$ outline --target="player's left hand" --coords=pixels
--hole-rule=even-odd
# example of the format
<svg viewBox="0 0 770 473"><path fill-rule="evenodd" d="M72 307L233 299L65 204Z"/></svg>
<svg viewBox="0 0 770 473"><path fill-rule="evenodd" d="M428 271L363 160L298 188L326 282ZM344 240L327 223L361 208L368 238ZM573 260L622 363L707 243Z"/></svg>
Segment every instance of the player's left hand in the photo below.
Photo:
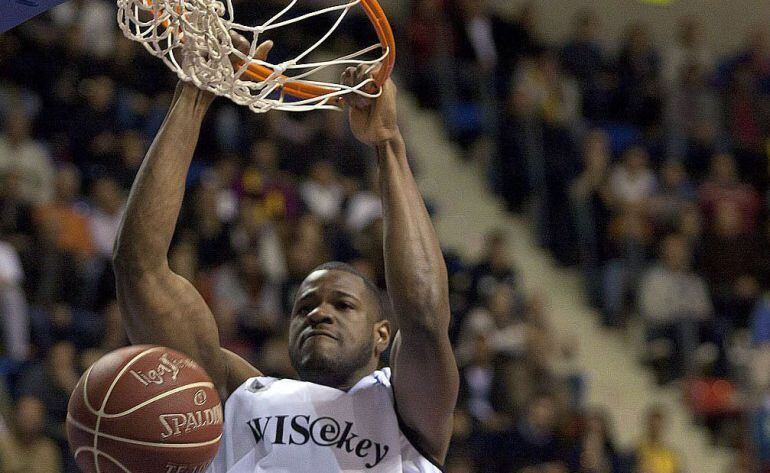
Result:
<svg viewBox="0 0 770 473"><path fill-rule="evenodd" d="M346 95L344 101L348 105L350 126L354 135L359 141L372 146L397 138L400 134L397 123L397 115L396 102L397 88L389 78L382 87L380 96L375 99L369 99L353 93ZM344 85L353 86L372 77L372 72L365 72L369 65L360 65L356 67L349 67L343 72L341 81ZM372 83L362 89L368 93L376 93L377 87Z"/></svg>

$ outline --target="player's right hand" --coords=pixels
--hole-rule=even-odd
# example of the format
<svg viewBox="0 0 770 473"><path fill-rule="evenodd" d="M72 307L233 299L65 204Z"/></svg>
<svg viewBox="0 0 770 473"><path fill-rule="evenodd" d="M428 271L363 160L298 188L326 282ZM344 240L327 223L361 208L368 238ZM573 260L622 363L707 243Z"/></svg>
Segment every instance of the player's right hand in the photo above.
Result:
<svg viewBox="0 0 770 473"><path fill-rule="evenodd" d="M374 146L386 141L394 139L400 136L397 120L396 101L396 85L389 79L382 85L380 96L374 99L362 97L354 93L350 93L344 98L349 110L349 119L351 130L356 138L363 143ZM357 67L349 67L342 73L342 84L351 87L371 78L376 71L369 71L367 66L361 65ZM370 93L376 92L376 86L372 82L365 90Z"/></svg>
<svg viewBox="0 0 770 473"><path fill-rule="evenodd" d="M230 31L230 36L234 47L243 54L247 56L249 55L251 44L243 35L235 31ZM271 40L267 40L258 45L255 51L254 59L265 61L269 53L273 46L273 42ZM242 59L235 54L231 54L230 59L234 67L239 68L243 63Z"/></svg>

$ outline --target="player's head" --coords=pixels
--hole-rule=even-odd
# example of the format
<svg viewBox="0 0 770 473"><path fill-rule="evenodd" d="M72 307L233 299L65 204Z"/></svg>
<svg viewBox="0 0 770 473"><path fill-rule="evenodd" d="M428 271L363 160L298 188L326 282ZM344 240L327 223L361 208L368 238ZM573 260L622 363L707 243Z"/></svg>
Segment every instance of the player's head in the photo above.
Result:
<svg viewBox="0 0 770 473"><path fill-rule="evenodd" d="M389 305L387 297L376 285L350 265L335 262L320 265L307 276L298 289L292 311L289 332L289 348L292 365L302 379L341 388L350 381L355 382L354 376L363 375L376 368L380 356L387 348L390 341L390 325L387 319Z"/></svg>

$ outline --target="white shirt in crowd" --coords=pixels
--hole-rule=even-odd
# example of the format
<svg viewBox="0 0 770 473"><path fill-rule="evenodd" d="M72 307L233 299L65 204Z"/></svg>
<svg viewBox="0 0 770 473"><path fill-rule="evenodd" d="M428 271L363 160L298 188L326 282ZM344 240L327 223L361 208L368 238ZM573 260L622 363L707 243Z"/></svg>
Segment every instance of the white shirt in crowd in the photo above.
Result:
<svg viewBox="0 0 770 473"><path fill-rule="evenodd" d="M342 203L344 199L344 191L342 186L337 184L333 184L325 186L313 180L303 182L300 188L300 194L303 200L313 215L325 222L330 222L337 218L340 212Z"/></svg>
<svg viewBox="0 0 770 473"><path fill-rule="evenodd" d="M479 15L472 18L467 25L467 31L470 42L479 61L491 70L497 63L497 53L493 35L491 20L488 17Z"/></svg>
<svg viewBox="0 0 770 473"><path fill-rule="evenodd" d="M6 355L17 361L24 361L28 359L30 343L29 319L26 300L21 285L24 277L22 265L15 249L8 243L0 241L0 331L5 347Z"/></svg>
<svg viewBox="0 0 770 473"><path fill-rule="evenodd" d="M491 313L486 308L476 308L469 313L464 322L456 349L456 354L459 364L464 365L474 357L475 341L478 336L485 336L492 351L513 357L520 356L526 351L527 345L526 323L513 323L501 328L497 326Z"/></svg>
<svg viewBox="0 0 770 473"><path fill-rule="evenodd" d="M15 249L8 243L0 241L0 285L10 285L17 286L23 282L23 272L21 262Z"/></svg>
<svg viewBox="0 0 770 473"><path fill-rule="evenodd" d="M611 192L624 203L631 204L638 204L648 197L652 195L656 187L657 180L652 170L646 169L637 173L631 173L623 166L621 165L614 168L609 181Z"/></svg>
<svg viewBox="0 0 770 473"><path fill-rule="evenodd" d="M351 199L347 207L346 218L346 225L350 231L357 233L362 231L373 222L382 217L382 205L380 197L373 192L367 191L363 191L355 194Z"/></svg>
<svg viewBox="0 0 770 473"><path fill-rule="evenodd" d="M114 215L110 215L97 209L89 215L89 224L92 240L99 255L106 258L111 258L114 244L123 214L123 209Z"/></svg>
<svg viewBox="0 0 770 473"><path fill-rule="evenodd" d="M643 316L649 322L662 324L674 322L680 319L687 319L704 320L710 317L713 311L707 285L703 278L692 272L676 272L659 265L650 269L643 277L640 287L640 309Z"/></svg>
<svg viewBox="0 0 770 473"><path fill-rule="evenodd" d="M49 201L53 196L55 170L48 153L41 144L33 140L27 140L17 147L13 147L5 138L0 136L0 175L10 172L18 173L19 181L19 190L21 199L30 203L41 203Z"/></svg>

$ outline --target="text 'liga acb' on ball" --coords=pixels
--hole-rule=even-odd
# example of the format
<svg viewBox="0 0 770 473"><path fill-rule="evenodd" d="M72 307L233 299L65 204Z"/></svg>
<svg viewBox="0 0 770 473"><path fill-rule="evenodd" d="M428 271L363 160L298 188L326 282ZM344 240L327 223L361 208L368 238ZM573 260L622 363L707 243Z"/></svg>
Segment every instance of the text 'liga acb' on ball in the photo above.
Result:
<svg viewBox="0 0 770 473"><path fill-rule="evenodd" d="M188 356L168 348L143 345L119 349L106 355L89 368L79 381L70 399L66 425L70 447L80 469L86 473L178 473L202 473L207 469L216 454L222 433L223 413L221 401L211 380L204 370Z"/></svg>

